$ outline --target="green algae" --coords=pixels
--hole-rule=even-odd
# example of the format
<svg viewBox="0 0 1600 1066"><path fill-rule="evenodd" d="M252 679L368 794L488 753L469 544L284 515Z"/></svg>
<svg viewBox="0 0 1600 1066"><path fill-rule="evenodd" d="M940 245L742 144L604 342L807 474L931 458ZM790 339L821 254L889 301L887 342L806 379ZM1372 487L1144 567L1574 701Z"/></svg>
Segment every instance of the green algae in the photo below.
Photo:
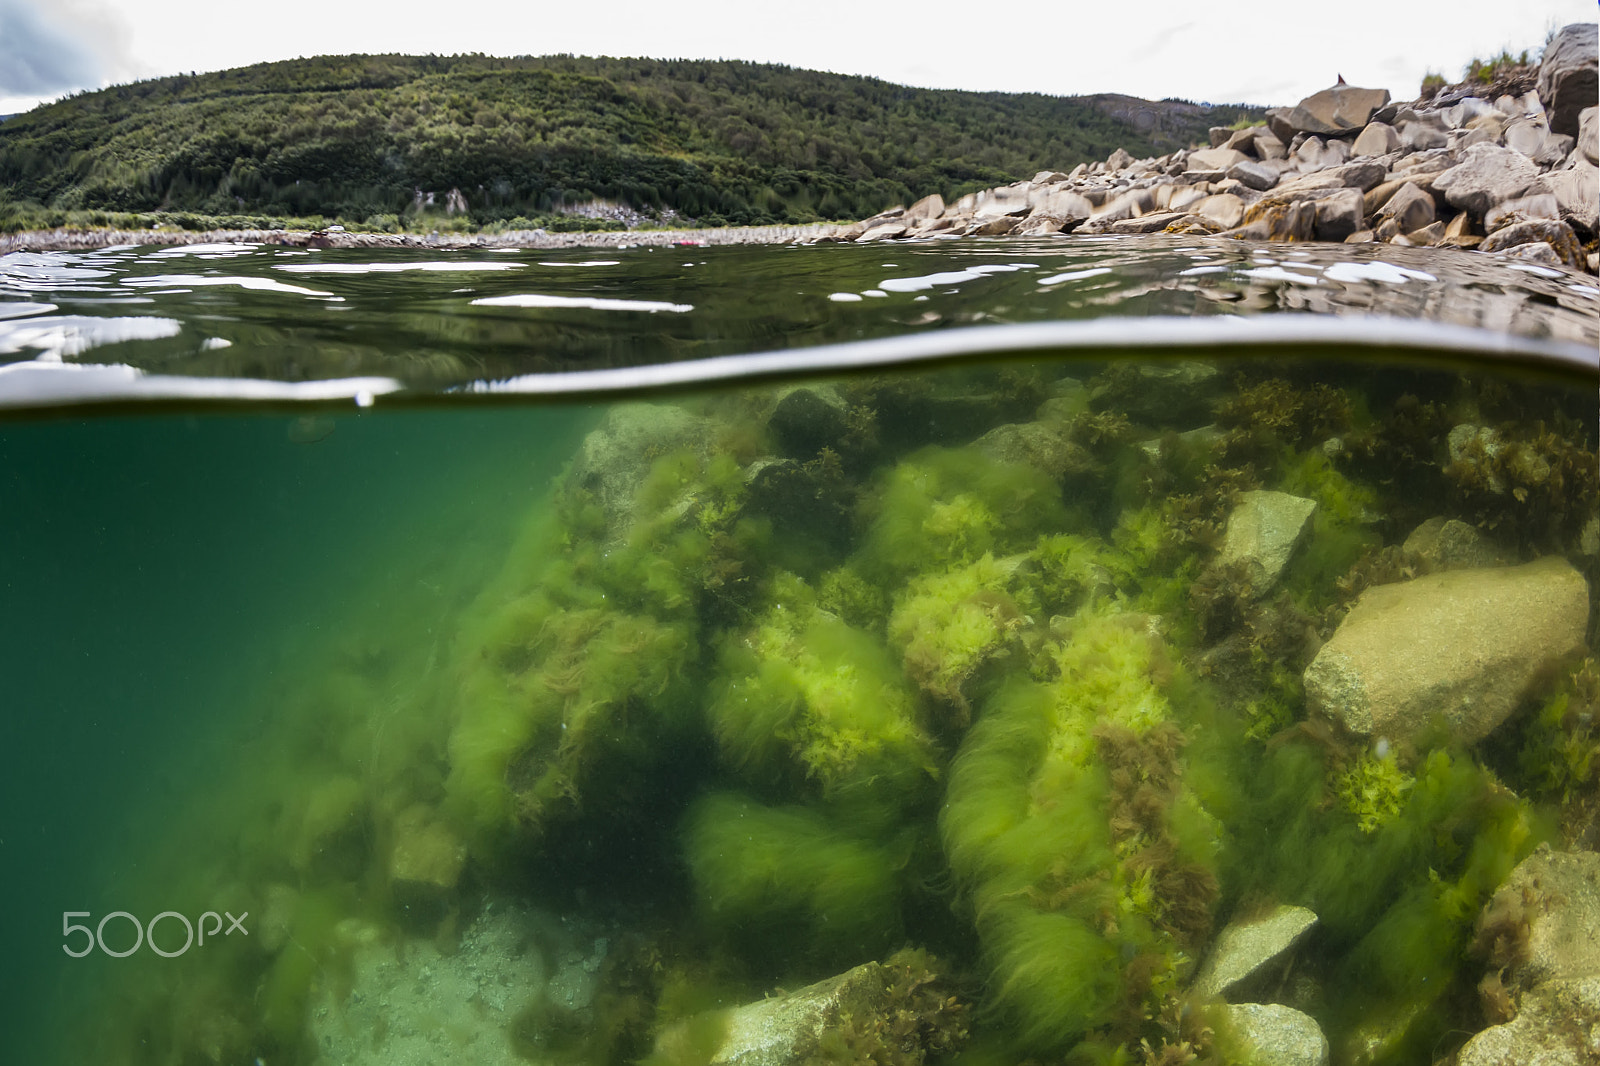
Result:
<svg viewBox="0 0 1600 1066"><path fill-rule="evenodd" d="M604 498L569 475L531 517L498 571L454 604L445 648L431 636L425 682L406 672L407 650L351 644L299 703L294 753L279 765L271 811L244 835L251 875L296 886L290 938L229 977L234 998L258 1004L255 1046L304 1056L305 1014L313 989L337 986L349 947L338 921L359 913L376 936L412 935L389 895L387 866L400 813L420 804L472 846L462 881L441 888L440 936L484 887L532 896L567 878L605 900L652 894L653 919L674 927L674 957L609 1012L622 1036L590 1038L606 1021L533 1013L518 1022L530 1049L564 1026L574 1055L600 1061L624 1045L635 1058L653 1035L711 997L726 1005L729 969L756 975L747 997L930 941L975 994L965 1061L1244 1062L1248 1056L1202 1028L1184 990L1218 923L1274 900L1311 906L1321 923L1302 967L1319 992L1308 1004L1345 1062L1406 1063L1468 1021L1460 1008L1472 919L1512 865L1552 831L1551 819L1501 782L1484 752L1437 744L1377 753L1307 720L1299 671L1363 582L1381 579L1373 552L1397 548L1395 486L1428 485L1428 506L1464 518L1476 504L1414 430L1422 415L1397 401L1386 419L1360 390L1250 376L1216 406L1219 435L1163 434L1152 446L1117 412L1071 413L1062 432L1093 453L1105 480L1002 461L974 446L898 447L867 386L853 389L854 426L883 425L885 434L846 465L818 455L828 478L788 477L757 499L767 393L706 406L736 420L706 445L652 452L625 497ZM1592 665L1545 692L1519 733L1524 750L1511 786L1554 804L1594 792ZM1318 516L1277 591L1259 599L1213 558L1237 492L1259 485L1317 500ZM952 1043L909 1021L901 1062L947 1061ZM826 1061L887 1061L850 1033L829 1044ZM649 855L646 887L606 883L631 871L593 855ZM721 1033L709 1022L660 1061L694 1061ZM828 529L780 528L825 489ZM1575 524L1554 513L1540 533L1575 551ZM1392 481L1370 476L1377 455L1406 457Z"/></svg>

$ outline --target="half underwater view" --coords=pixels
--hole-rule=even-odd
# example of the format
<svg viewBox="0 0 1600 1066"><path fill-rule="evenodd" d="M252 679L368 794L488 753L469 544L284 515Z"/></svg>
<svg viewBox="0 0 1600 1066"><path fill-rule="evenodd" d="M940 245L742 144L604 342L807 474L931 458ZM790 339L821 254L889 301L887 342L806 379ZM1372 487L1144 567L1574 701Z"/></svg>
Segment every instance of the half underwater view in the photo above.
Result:
<svg viewBox="0 0 1600 1066"><path fill-rule="evenodd" d="M1068 237L905 244L374 251L226 244L0 256L0 760L0 1061L48 1066L626 1066L1485 1065L1519 1026L1574 1063L1600 1061L1600 459L1600 290L1578 273L1487 254L1375 245L1262 246L1211 237Z"/></svg>

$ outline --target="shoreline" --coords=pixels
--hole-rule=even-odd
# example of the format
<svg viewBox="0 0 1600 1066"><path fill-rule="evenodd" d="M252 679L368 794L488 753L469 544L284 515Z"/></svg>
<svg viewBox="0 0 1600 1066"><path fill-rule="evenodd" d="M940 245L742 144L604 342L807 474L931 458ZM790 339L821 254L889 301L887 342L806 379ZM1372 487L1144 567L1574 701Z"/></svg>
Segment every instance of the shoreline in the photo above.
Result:
<svg viewBox="0 0 1600 1066"><path fill-rule="evenodd" d="M846 225L831 223L702 229L623 230L557 233L541 230L521 230L490 234L400 234L321 230L160 230L72 229L36 230L0 235L0 255L16 252L89 251L118 246L180 246L220 243L258 244L308 248L355 249L395 248L424 250L616 248L644 245L654 246L769 245L831 238L848 229Z"/></svg>

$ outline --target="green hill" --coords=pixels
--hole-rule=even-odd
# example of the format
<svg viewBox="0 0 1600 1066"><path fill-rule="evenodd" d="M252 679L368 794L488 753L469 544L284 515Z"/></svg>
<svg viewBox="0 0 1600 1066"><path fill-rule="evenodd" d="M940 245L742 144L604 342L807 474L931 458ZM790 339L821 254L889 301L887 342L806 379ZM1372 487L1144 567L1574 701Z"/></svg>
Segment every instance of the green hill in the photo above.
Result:
<svg viewBox="0 0 1600 1066"><path fill-rule="evenodd" d="M105 220L113 213L187 213L248 223L255 216L337 219L353 226L392 228L465 202L465 222L476 226L547 219L578 203L602 197L654 216L666 210L709 224L756 224L860 217L932 192L953 195L1106 156L1118 146L1144 156L1204 140L1206 128L1251 113L1242 107L1214 109L1181 101L1143 102L1135 115L1126 97L1071 97L915 89L873 79L733 61L391 56L314 57L202 75L168 77L86 93L16 116L0 126L0 228Z"/></svg>

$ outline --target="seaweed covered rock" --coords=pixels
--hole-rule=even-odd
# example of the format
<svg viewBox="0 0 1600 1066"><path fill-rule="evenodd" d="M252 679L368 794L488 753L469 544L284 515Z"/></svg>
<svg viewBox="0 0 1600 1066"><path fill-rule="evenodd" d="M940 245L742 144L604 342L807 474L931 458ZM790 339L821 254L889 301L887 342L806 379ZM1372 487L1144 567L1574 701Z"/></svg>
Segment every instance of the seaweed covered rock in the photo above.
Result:
<svg viewBox="0 0 1600 1066"><path fill-rule="evenodd" d="M1403 550L1418 557L1429 569L1435 571L1503 566L1512 561L1477 528L1457 519L1438 516L1422 523L1403 541Z"/></svg>
<svg viewBox="0 0 1600 1066"><path fill-rule="evenodd" d="M1600 1060L1600 1034L1595 1019L1600 1017L1600 976L1550 982L1524 997L1515 1020L1480 1031L1461 1049L1454 1061L1459 1066L1586 1066Z"/></svg>
<svg viewBox="0 0 1600 1066"><path fill-rule="evenodd" d="M801 806L770 807L734 793L716 792L701 798L690 809L684 827L684 849L702 924L754 958L771 966L774 944L815 965L830 965L889 947L901 929L899 876L906 856L835 822L822 811Z"/></svg>
<svg viewBox="0 0 1600 1066"><path fill-rule="evenodd" d="M875 636L851 626L819 606L810 587L795 575L779 574L772 583L768 607L750 628L735 631L722 647L719 676L706 712L724 763L756 788L785 790L836 805L873 809L888 817L925 796L936 772L934 744L919 722L912 693L899 666Z"/></svg>
<svg viewBox="0 0 1600 1066"><path fill-rule="evenodd" d="M1141 618L1084 611L1044 654L1044 682L1014 680L988 700L953 763L940 823L950 866L970 903L990 973L990 996L1024 1047L1061 1049L1091 1030L1145 1017L1150 1003L1180 982L1185 956L1208 933L1217 887L1213 871L1219 828L1184 783L1184 738L1165 694L1172 668L1165 649Z"/></svg>
<svg viewBox="0 0 1600 1066"><path fill-rule="evenodd" d="M1506 983L1529 990L1549 980L1600 976L1600 855L1593 852L1559 852L1542 845L1513 870L1478 918L1478 940L1492 967L1505 971Z"/></svg>
<svg viewBox="0 0 1600 1066"><path fill-rule="evenodd" d="M922 1066L929 1056L952 1052L965 1041L967 1006L955 996L937 969L937 961L921 951L905 950L880 963L870 962L793 992L690 1019L664 1030L645 1066L821 1066L872 1063L882 1066Z"/></svg>
<svg viewBox="0 0 1600 1066"><path fill-rule="evenodd" d="M1545 668L1581 651L1589 613L1589 591L1586 580L1563 559L1552 557L1516 567L1456 570L1368 589L1305 671L1304 680L1309 710L1361 736L1382 736L1394 740L1417 736L1440 720L1458 742L1471 743L1487 735L1513 712Z"/></svg>

